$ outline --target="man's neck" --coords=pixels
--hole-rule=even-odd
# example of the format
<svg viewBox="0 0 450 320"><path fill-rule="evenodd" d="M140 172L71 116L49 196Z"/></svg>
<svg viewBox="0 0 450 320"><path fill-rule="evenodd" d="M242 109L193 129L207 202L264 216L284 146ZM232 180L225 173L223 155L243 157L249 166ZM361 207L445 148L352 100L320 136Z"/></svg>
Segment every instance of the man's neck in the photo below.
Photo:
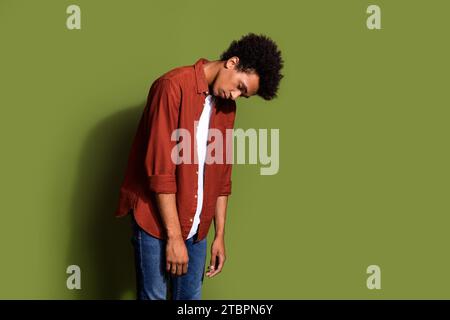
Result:
<svg viewBox="0 0 450 320"><path fill-rule="evenodd" d="M223 62L220 60L216 60L214 61L210 61L203 64L203 68L208 85L209 86L211 86L214 82L221 67Z"/></svg>

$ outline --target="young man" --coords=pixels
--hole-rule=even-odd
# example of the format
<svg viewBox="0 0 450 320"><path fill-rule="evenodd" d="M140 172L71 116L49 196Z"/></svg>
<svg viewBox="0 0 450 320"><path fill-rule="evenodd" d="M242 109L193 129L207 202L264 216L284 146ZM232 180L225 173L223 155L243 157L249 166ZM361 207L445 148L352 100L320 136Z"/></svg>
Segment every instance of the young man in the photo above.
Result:
<svg viewBox="0 0 450 320"><path fill-rule="evenodd" d="M232 164L227 159L227 154L232 154L232 144L226 142L233 137L227 137L226 130L234 127L237 98L258 95L267 101L275 98L282 75L283 60L276 44L268 37L251 33L233 42L221 56L220 60L212 61L201 58L193 65L175 68L158 78L151 86L146 107L143 112L128 160L127 170L120 191L119 205L115 214L121 217L131 212L137 279L137 294L139 299L201 299L201 289L205 272L207 233L214 218L215 236L211 248L211 260L206 276L213 277L222 271L225 260L224 232L228 197L231 193L231 180ZM218 150L211 151L210 130L220 131L223 135L222 143L215 143ZM180 148L179 132L188 133L189 147ZM215 152L219 153L214 162L209 161Z"/></svg>

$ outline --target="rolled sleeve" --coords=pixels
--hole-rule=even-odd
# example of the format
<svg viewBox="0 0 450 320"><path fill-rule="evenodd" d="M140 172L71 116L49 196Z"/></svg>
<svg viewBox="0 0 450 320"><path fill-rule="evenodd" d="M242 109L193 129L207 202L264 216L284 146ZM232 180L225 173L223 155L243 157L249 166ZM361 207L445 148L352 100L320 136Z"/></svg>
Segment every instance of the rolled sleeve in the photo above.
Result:
<svg viewBox="0 0 450 320"><path fill-rule="evenodd" d="M157 79L151 88L147 102L147 108L148 141L145 159L145 167L148 178L148 182L149 190L156 193L177 193L177 186L175 173L176 169L176 163L171 159L172 149L176 146L176 141L171 140L172 132L177 129L178 125L180 102L180 87L174 83L169 79Z"/></svg>
<svg viewBox="0 0 450 320"><path fill-rule="evenodd" d="M232 182L229 178L222 186L222 188L219 194L221 196L227 196L231 195L231 188Z"/></svg>
<svg viewBox="0 0 450 320"><path fill-rule="evenodd" d="M154 192L159 193L176 193L177 191L175 175L152 175L154 176L149 176L149 189Z"/></svg>

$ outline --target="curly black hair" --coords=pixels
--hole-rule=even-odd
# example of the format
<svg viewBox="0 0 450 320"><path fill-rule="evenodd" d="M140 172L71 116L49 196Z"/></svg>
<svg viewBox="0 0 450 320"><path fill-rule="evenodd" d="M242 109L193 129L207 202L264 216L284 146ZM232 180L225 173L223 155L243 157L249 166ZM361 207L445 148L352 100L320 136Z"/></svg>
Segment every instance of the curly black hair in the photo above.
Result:
<svg viewBox="0 0 450 320"><path fill-rule="evenodd" d="M280 72L283 67L284 62L281 56L281 52L278 48L275 42L265 35L257 35L253 33L249 33L237 41L233 40L228 49L222 53L220 58L223 62L234 56L239 57L239 62L237 66L237 71L252 72L256 72L260 78L259 83L259 88L256 94L266 100L271 100L276 97L280 81L284 77Z"/></svg>

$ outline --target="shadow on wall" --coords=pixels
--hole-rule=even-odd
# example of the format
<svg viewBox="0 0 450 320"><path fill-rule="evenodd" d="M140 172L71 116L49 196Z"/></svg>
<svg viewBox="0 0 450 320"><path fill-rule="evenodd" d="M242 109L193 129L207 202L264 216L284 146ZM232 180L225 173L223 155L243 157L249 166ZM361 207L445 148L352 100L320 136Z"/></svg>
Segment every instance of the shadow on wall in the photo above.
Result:
<svg viewBox="0 0 450 320"><path fill-rule="evenodd" d="M81 267L81 290L72 290L73 298L88 299L135 299L135 277L133 249L131 243L131 228L129 216L122 218L115 218L114 213L118 204L118 197L121 183L124 177L129 152L145 103L143 103L111 115L96 125L89 134L82 150L79 162L78 178L75 182L74 194L71 209L72 220L70 244L67 265L75 264Z"/></svg>

